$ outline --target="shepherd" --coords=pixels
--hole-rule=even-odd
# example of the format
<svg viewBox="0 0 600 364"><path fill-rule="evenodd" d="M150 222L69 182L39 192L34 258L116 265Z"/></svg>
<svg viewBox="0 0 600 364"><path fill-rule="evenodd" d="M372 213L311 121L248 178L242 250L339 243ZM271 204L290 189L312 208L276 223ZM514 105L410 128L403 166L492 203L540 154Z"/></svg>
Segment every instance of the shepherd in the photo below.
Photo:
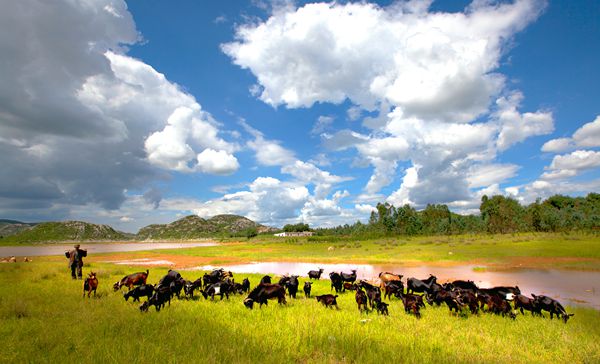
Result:
<svg viewBox="0 0 600 364"><path fill-rule="evenodd" d="M79 244L75 244L74 249L65 253L66 258L69 259L69 265L71 272L72 279L78 279L76 278L82 279L83 257L87 257L87 250L81 249Z"/></svg>

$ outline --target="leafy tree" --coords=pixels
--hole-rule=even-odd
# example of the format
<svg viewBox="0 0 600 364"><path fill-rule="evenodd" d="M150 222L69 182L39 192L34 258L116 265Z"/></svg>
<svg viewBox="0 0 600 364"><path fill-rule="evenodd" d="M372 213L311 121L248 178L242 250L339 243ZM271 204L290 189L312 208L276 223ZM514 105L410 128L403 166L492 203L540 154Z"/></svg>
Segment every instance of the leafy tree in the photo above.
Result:
<svg viewBox="0 0 600 364"><path fill-rule="evenodd" d="M371 211L369 220L369 224L371 225L375 225L377 223L378 219L378 215L375 211Z"/></svg>
<svg viewBox="0 0 600 364"><path fill-rule="evenodd" d="M543 208L540 203L539 197L535 202L529 205L526 210L526 221L529 227L535 231L545 231L545 227L543 225Z"/></svg>
<svg viewBox="0 0 600 364"><path fill-rule="evenodd" d="M422 222L424 231L431 234L440 234L449 232L452 219L450 211L447 205L442 204L438 205L432 204L428 204L426 208L421 212Z"/></svg>
<svg viewBox="0 0 600 364"><path fill-rule="evenodd" d="M397 209L395 215L396 229L399 233L404 234L414 234L420 230L420 222L416 219L417 211L409 205L405 204L404 206Z"/></svg>
<svg viewBox="0 0 600 364"><path fill-rule="evenodd" d="M525 212L519 202L509 197L498 195L489 198L484 194L480 207L480 210L482 218L486 224L488 231L494 233L507 233L520 231L523 224L521 219Z"/></svg>
<svg viewBox="0 0 600 364"><path fill-rule="evenodd" d="M423 229L423 227L421 219L419 215L417 214L413 214L408 217L408 223L406 227L406 233L409 235L416 235L421 233Z"/></svg>
<svg viewBox="0 0 600 364"><path fill-rule="evenodd" d="M545 202L545 204L548 204L555 208L559 210L574 207L575 203L575 199L571 197L567 196L559 195L555 195L548 198Z"/></svg>
<svg viewBox="0 0 600 364"><path fill-rule="evenodd" d="M310 228L308 224L303 223L300 223L296 224L288 224L283 227L283 231L286 232L297 232L310 231Z"/></svg>
<svg viewBox="0 0 600 364"><path fill-rule="evenodd" d="M258 231L257 231L256 227L251 227L245 230L245 235L247 238L251 238L256 236L258 235Z"/></svg>
<svg viewBox="0 0 600 364"><path fill-rule="evenodd" d="M376 204L376 210L371 212L368 224L364 224L359 221L352 225L345 225L334 228L317 230L319 235L335 234L355 237L372 238L384 236L428 234L453 234L486 232L497 233L507 233L527 231L556 231L589 230L600 228L600 193L591 193L584 197L573 197L558 195L553 196L543 201L538 199L533 203L524 207L515 199L499 195L482 197L480 208L480 215L460 215L451 212L446 204L430 204L420 211L407 204L400 207L396 207L386 202Z"/></svg>

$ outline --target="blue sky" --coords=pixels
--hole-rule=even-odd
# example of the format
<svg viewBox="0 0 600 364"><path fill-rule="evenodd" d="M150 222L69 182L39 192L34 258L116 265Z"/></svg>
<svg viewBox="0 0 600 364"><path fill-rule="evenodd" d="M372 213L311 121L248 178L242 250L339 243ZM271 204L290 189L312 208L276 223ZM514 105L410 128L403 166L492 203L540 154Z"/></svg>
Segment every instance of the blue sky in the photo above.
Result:
<svg viewBox="0 0 600 364"><path fill-rule="evenodd" d="M108 224L131 233L150 223L164 223L192 213L207 217L223 213L240 214L273 227L302 221L317 227L365 221L378 201L421 208L430 203L445 203L458 213L477 213L482 194L505 194L526 203L555 194L584 195L600 188L600 70L600 4L596 1L442 1L309 3L284 1L223 2L185 1L98 0L81 2L58 1L47 4L27 0L2 4L0 25L0 162L4 166L0 186L0 217L32 221L76 219Z"/></svg>

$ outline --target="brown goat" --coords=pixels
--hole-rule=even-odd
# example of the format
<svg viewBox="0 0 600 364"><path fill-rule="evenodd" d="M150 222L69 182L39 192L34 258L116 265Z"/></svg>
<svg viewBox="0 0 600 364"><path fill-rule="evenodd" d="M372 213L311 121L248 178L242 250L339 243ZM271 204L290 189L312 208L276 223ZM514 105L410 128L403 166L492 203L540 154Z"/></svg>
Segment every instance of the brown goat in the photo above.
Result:
<svg viewBox="0 0 600 364"><path fill-rule="evenodd" d="M335 306L337 310L338 308L336 297L337 299L338 295L324 294L325 295L316 296L316 300L321 303L326 307L331 307Z"/></svg>
<svg viewBox="0 0 600 364"><path fill-rule="evenodd" d="M403 275L397 275L393 273L389 272L380 272L379 274L380 284L380 288L382 291L385 290L385 283L387 283L393 281L401 281Z"/></svg>
<svg viewBox="0 0 600 364"><path fill-rule="evenodd" d="M89 298L92 291L94 292L94 297L96 296L96 292L98 285L98 280L95 272L90 272L88 276L84 282L83 291L83 297L85 297L86 290L88 294L88 298Z"/></svg>
<svg viewBox="0 0 600 364"><path fill-rule="evenodd" d="M367 304L368 300L366 294L362 289L358 288L359 289L356 289L355 297L356 303L357 303L359 312L365 311L367 314L369 311Z"/></svg>
<svg viewBox="0 0 600 364"><path fill-rule="evenodd" d="M343 285L343 291L349 290L351 291L355 291L356 289L356 284L347 282L344 282Z"/></svg>
<svg viewBox="0 0 600 364"><path fill-rule="evenodd" d="M134 286L138 286L146 284L146 282L149 272L147 269L146 272L139 272L135 273L125 276L119 281L114 284L113 288L115 292L121 289L121 287L126 286L131 290Z"/></svg>

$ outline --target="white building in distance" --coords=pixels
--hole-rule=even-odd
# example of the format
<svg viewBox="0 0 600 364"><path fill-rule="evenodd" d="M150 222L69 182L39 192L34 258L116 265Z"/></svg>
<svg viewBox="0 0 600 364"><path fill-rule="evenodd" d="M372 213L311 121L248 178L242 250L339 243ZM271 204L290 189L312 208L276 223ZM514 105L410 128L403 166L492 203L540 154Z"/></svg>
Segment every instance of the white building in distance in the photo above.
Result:
<svg viewBox="0 0 600 364"><path fill-rule="evenodd" d="M314 233L310 231L305 231L301 232L283 232L275 234L274 235L274 236L281 237L298 237L313 236Z"/></svg>

